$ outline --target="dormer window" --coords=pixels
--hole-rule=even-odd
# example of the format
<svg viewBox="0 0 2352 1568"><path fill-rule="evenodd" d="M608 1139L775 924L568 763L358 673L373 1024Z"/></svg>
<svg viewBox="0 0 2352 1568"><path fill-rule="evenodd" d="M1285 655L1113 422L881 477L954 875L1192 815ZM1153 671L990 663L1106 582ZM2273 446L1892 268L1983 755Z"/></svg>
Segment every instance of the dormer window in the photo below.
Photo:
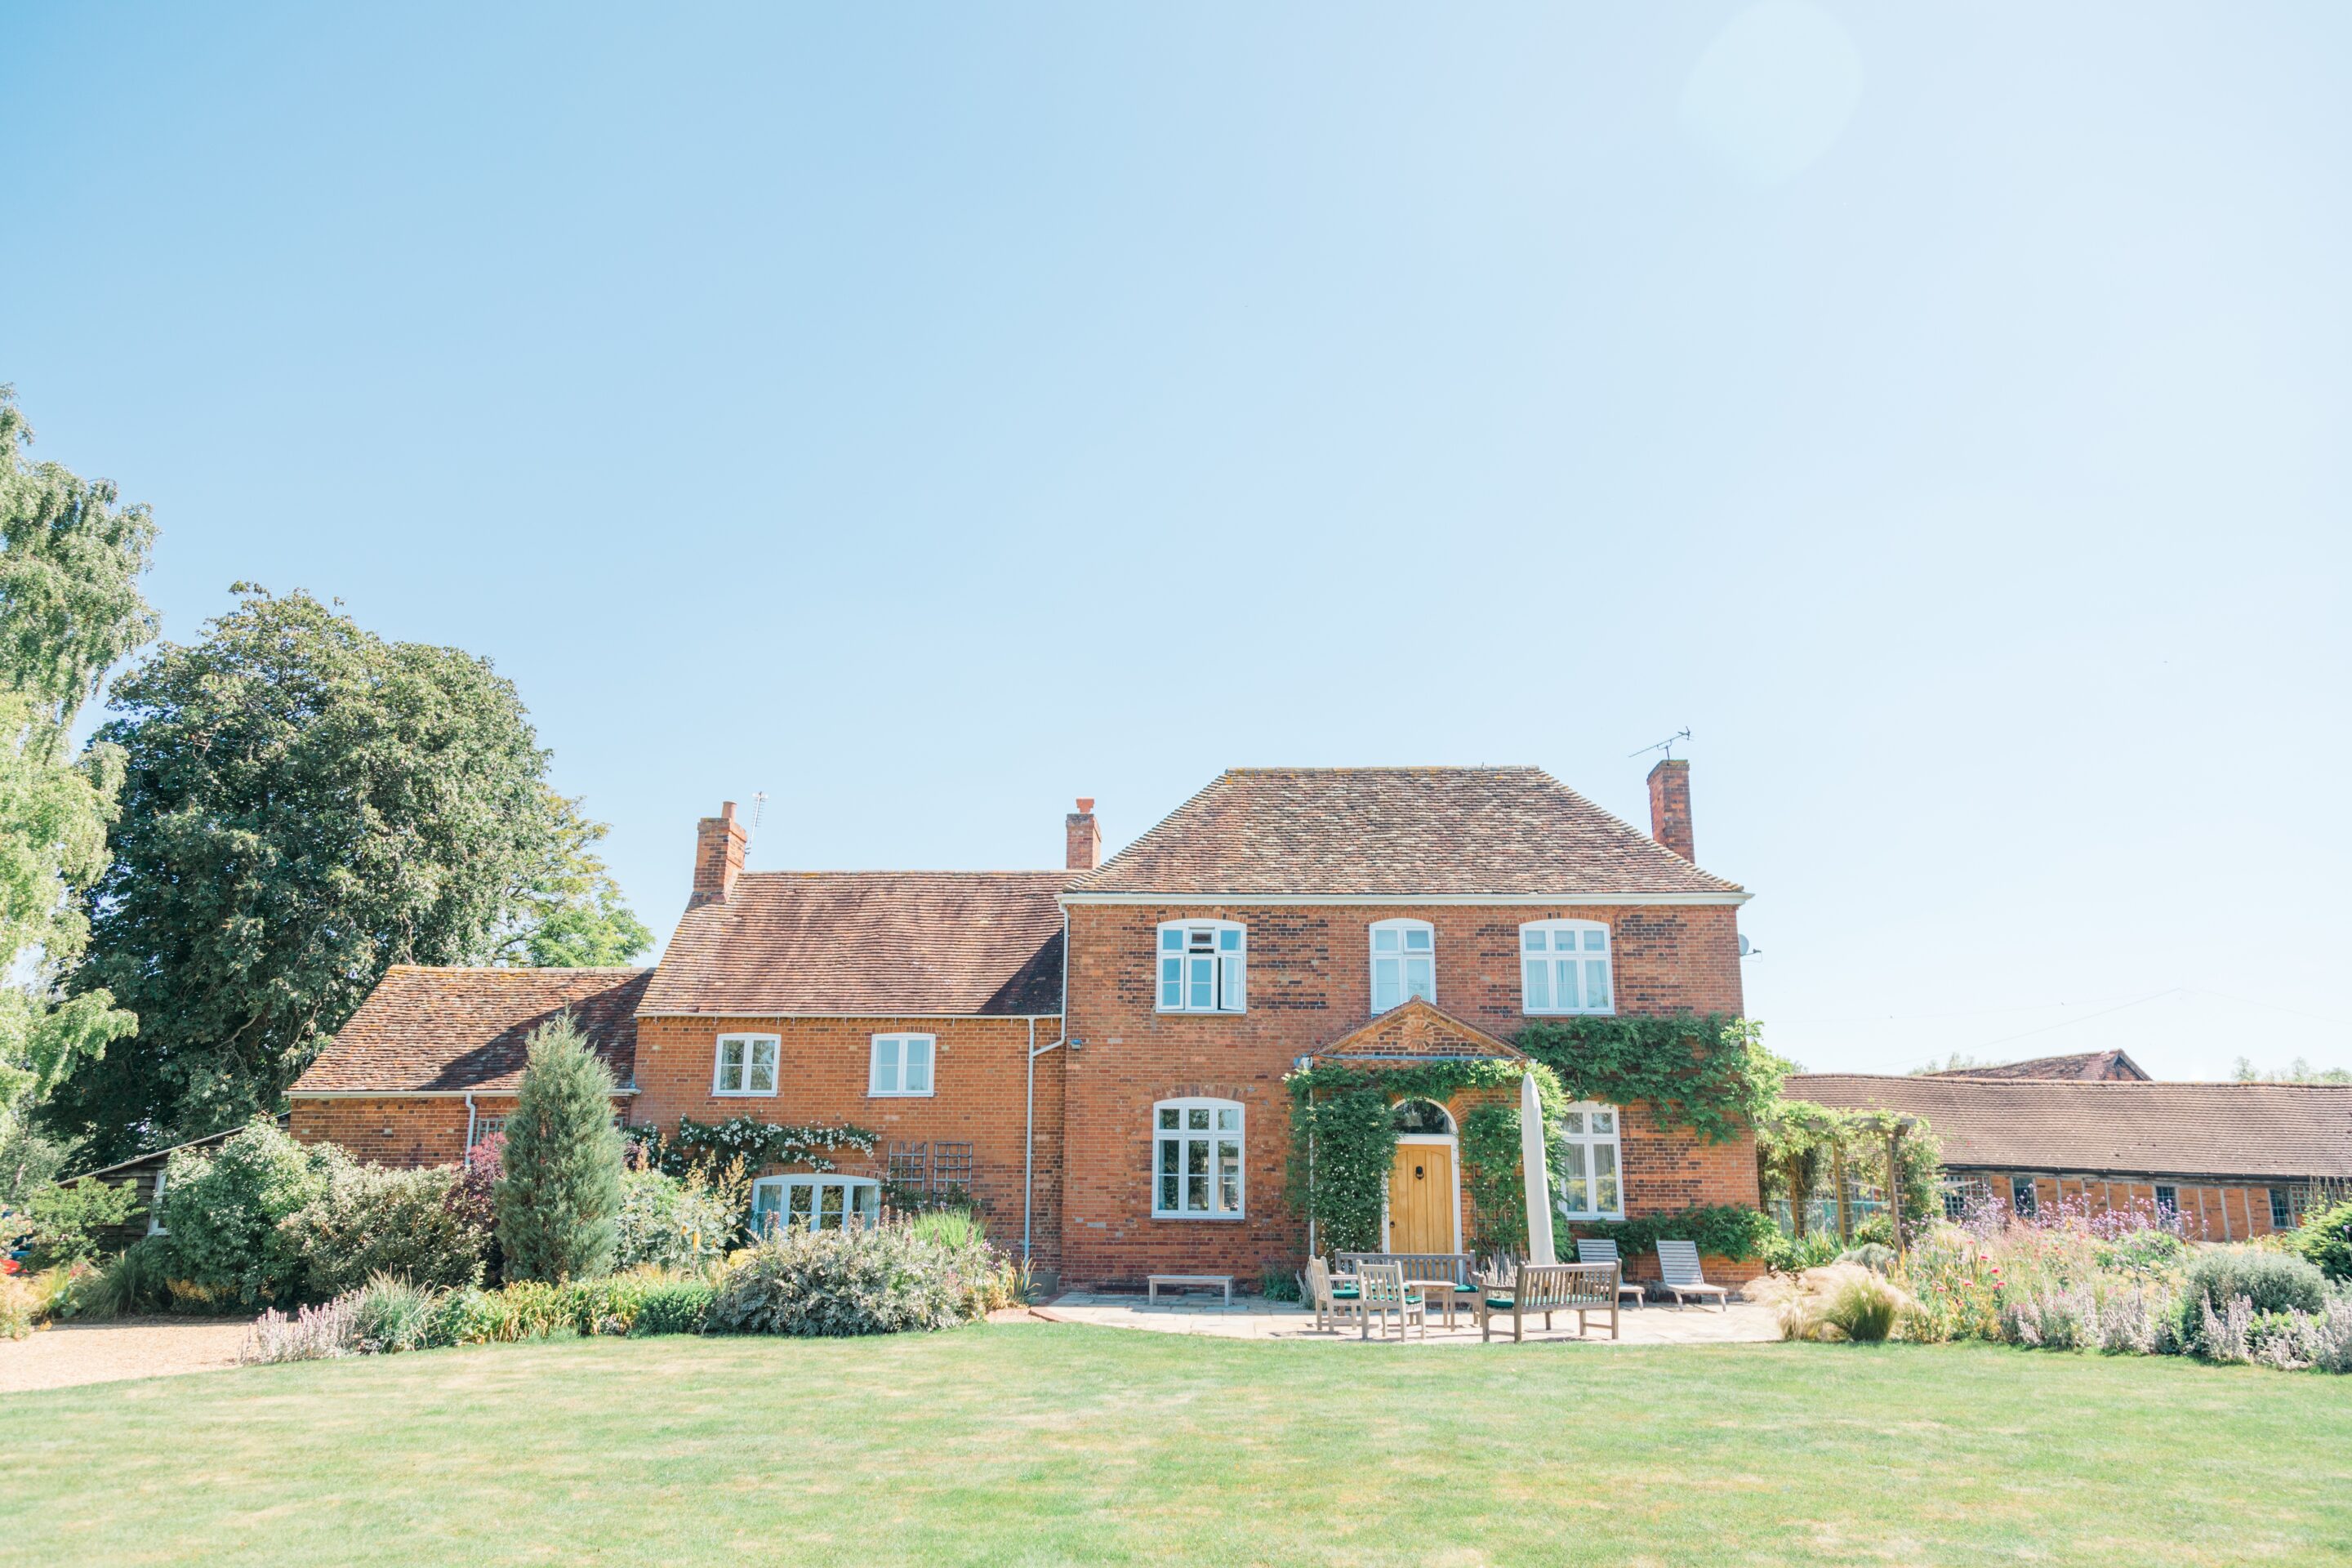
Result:
<svg viewBox="0 0 2352 1568"><path fill-rule="evenodd" d="M1221 921L1166 921L1158 927L1158 1010L1161 1012L1243 1013L1246 1003L1246 932L1243 924Z"/></svg>
<svg viewBox="0 0 2352 1568"><path fill-rule="evenodd" d="M1614 1011L1612 984L1609 928L1598 921L1551 919L1521 926L1524 1011L1530 1015L1611 1014Z"/></svg>
<svg viewBox="0 0 2352 1568"><path fill-rule="evenodd" d="M1394 919L1375 922L1370 927L1372 1014L1384 1014L1412 995L1434 1003L1433 929L1426 921Z"/></svg>

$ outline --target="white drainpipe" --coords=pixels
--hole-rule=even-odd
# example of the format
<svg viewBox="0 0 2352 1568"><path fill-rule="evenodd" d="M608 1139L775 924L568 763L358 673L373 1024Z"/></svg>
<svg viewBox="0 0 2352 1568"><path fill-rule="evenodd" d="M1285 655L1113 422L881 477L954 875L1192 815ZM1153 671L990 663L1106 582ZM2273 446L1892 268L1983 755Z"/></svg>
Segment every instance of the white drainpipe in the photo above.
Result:
<svg viewBox="0 0 2352 1568"><path fill-rule="evenodd" d="M1031 1258L1034 1163L1034 1063L1037 1058L1065 1044L1067 1034L1043 1047L1035 1045L1035 1020L1033 1016L1029 1021L1029 1032L1024 1139L1024 1226L1022 1247L1023 1259L1025 1265Z"/></svg>
<svg viewBox="0 0 2352 1568"><path fill-rule="evenodd" d="M465 1147L461 1154L461 1165L469 1161L471 1149L474 1145L477 1122L477 1109L472 1092L468 1091L464 1097L467 1116Z"/></svg>

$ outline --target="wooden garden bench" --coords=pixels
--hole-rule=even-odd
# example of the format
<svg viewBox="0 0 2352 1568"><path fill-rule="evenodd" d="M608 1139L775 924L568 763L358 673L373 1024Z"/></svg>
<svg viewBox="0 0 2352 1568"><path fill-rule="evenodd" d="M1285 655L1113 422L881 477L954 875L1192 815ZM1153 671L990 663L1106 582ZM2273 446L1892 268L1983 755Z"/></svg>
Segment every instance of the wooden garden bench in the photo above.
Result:
<svg viewBox="0 0 2352 1568"><path fill-rule="evenodd" d="M1159 1291L1163 1285L1172 1288L1215 1288L1222 1289L1224 1306L1232 1305L1233 1277L1228 1275L1151 1274L1147 1277L1148 1302L1156 1303Z"/></svg>
<svg viewBox="0 0 2352 1568"><path fill-rule="evenodd" d="M1521 1263L1508 1285L1492 1279L1477 1297L1482 1342L1489 1339L1495 1320L1508 1313L1515 1342L1522 1340L1526 1318L1540 1311L1549 1331L1553 1311L1576 1311L1580 1336L1588 1333L1592 1314L1606 1312L1612 1340L1620 1337L1618 1297L1619 1269L1615 1265L1535 1265Z"/></svg>

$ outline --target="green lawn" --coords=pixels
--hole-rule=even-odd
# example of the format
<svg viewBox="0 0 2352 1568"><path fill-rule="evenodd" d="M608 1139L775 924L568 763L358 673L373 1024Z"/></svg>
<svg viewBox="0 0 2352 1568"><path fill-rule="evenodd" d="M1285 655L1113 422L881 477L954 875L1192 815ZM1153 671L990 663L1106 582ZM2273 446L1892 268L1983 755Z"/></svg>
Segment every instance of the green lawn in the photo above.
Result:
<svg viewBox="0 0 2352 1568"><path fill-rule="evenodd" d="M2352 1382L2305 1374L1976 1348L1776 1346L1614 1349L1551 1345L1463 1349L1221 1342L1073 1326L1006 1325L869 1342L581 1341L240 1371L13 1396L0 1403L0 1561L35 1563L445 1563L577 1561L637 1563L1279 1562L1291 1564L1549 1563L2305 1563L2352 1557Z"/></svg>

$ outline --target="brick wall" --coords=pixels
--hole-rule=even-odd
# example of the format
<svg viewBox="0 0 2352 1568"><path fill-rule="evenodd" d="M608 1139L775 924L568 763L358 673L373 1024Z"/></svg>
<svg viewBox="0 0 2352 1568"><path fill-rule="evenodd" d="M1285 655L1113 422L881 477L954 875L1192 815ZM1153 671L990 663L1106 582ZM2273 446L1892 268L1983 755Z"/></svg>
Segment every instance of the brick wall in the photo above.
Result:
<svg viewBox="0 0 2352 1568"><path fill-rule="evenodd" d="M646 1017L638 1022L635 1120L674 1130L681 1115L708 1122L747 1114L777 1124L856 1125L877 1134L873 1156L844 1155L834 1161L846 1173L884 1177L889 1143L947 1141L971 1144L971 1184L992 1240L1016 1252L1022 1237L1025 1093L1031 1022L1021 1018ZM1034 1177L1032 1192L1034 1255L1040 1267L1053 1267L1060 1253L1064 1053L1056 1049L1036 1058ZM736 1033L770 1034L780 1037L778 1093L772 1097L720 1097L711 1093L718 1037ZM923 1033L936 1037L931 1097L869 1096L870 1038L884 1033ZM1034 1042L1045 1047L1061 1037L1060 1020L1047 1016L1035 1021Z"/></svg>
<svg viewBox="0 0 2352 1568"><path fill-rule="evenodd" d="M463 1097L411 1097L362 1099L295 1097L290 1100L289 1134L301 1142L333 1142L362 1162L403 1168L454 1163L463 1156L468 1112ZM513 1108L512 1096L476 1095L474 1107L479 1116L504 1115Z"/></svg>
<svg viewBox="0 0 2352 1568"><path fill-rule="evenodd" d="M1620 1013L1739 1012L1741 1000L1734 907L1510 907L1382 905L1376 906L1072 906L1067 1029L1083 1046L1066 1064L1068 1140L1063 1207L1063 1273L1073 1281L1132 1281L1151 1271L1254 1274L1265 1264L1294 1265L1305 1253L1305 1227L1285 1200L1289 1100L1282 1081L1297 1059L1360 1027L1370 1019L1370 924L1398 917L1428 921L1435 931L1436 1006L1506 1040L1526 1022L1520 1002L1518 929L1524 921L1554 918L1595 919L1612 927L1615 999ZM1240 1220L1155 1219L1150 1215L1151 1106L1156 1100L1198 1095L1238 1100L1245 1109L1245 1217ZM1633 1215L1758 1198L1752 1140L1706 1146L1688 1134L1659 1131L1641 1108L1626 1108L1627 1211ZM1155 928L1164 919L1235 919L1249 927L1249 1012L1239 1016L1156 1013Z"/></svg>

